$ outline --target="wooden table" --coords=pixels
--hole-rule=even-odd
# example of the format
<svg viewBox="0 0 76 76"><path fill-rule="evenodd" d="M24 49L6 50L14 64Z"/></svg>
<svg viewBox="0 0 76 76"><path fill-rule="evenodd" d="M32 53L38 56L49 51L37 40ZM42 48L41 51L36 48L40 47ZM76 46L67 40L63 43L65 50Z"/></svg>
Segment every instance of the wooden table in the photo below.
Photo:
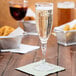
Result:
<svg viewBox="0 0 76 76"><path fill-rule="evenodd" d="M57 44L56 37L55 37L51 35L48 41L47 50L46 56L46 60L51 63L62 66L66 68L66 71L64 71L50 75L47 76L76 76L76 58L75 60L76 56L76 46L73 46L65 47L61 45ZM42 59L42 56L41 49L36 49L38 50L35 50L29 53L25 54L9 53L0 53L0 76L31 76L31 75L23 73L19 71L15 70L15 68L23 66L34 62L38 61ZM29 36L24 36L22 43L30 45L40 45L40 41L38 37L39 36L33 36L27 35ZM33 28L29 26L28 26L29 29Z"/></svg>

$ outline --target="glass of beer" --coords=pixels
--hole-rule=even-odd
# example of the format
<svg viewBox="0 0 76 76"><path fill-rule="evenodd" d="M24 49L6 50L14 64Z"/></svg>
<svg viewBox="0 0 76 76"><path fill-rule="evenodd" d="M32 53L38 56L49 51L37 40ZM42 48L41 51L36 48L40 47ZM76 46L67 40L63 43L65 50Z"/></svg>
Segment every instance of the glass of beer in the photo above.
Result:
<svg viewBox="0 0 76 76"><path fill-rule="evenodd" d="M67 1L65 2L61 2L57 3L58 13L58 26L59 26L68 22L72 21L74 18L74 9L75 5L74 2Z"/></svg>
<svg viewBox="0 0 76 76"><path fill-rule="evenodd" d="M52 68L54 67L50 67L46 62L46 59L45 58L46 54L47 42L50 35L52 26L53 18L53 4L52 3L44 2L39 2L41 3L36 3L36 25L39 36L41 43L41 47L43 56L43 60L42 60L40 65L36 66L35 70L36 69L42 71L46 71L54 69Z"/></svg>

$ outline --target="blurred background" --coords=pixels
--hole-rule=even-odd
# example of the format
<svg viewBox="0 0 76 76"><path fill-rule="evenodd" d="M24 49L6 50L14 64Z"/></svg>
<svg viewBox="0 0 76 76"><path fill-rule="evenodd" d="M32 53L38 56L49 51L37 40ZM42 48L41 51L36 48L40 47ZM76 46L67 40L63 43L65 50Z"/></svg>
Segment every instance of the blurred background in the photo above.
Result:
<svg viewBox="0 0 76 76"><path fill-rule="evenodd" d="M14 20L11 16L9 11L9 7L8 2L10 0L0 0L0 26L7 25L17 27L17 23L16 20ZM58 22L57 9L57 2L64 1L76 1L76 0L28 0L29 4L29 8L31 8L35 13L35 6L34 6L36 2L53 2L54 4L54 10L53 23L53 27L56 26L58 26Z"/></svg>

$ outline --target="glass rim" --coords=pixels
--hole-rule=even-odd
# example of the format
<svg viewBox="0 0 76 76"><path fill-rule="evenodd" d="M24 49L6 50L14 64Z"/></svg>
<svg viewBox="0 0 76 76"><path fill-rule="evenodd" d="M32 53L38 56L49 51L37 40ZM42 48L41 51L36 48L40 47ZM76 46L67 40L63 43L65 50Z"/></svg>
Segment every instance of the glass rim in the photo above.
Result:
<svg viewBox="0 0 76 76"><path fill-rule="evenodd" d="M23 4L24 1L24 4L25 3L29 3L27 2L29 1L25 0L22 2L20 3L19 2L17 3L18 2L14 3L16 2L11 0L7 3L11 4Z"/></svg>
<svg viewBox="0 0 76 76"><path fill-rule="evenodd" d="M38 6L46 4L46 5L51 6L49 5L53 6L53 3L45 2L38 2L34 4L36 5L34 6Z"/></svg>
<svg viewBox="0 0 76 76"><path fill-rule="evenodd" d="M36 10L53 10L53 3L45 2L39 2L35 4Z"/></svg>
<svg viewBox="0 0 76 76"><path fill-rule="evenodd" d="M57 8L74 8L75 7L75 3L72 1L61 1L57 3Z"/></svg>
<svg viewBox="0 0 76 76"><path fill-rule="evenodd" d="M57 4L60 3L74 3L74 1L61 1L57 2Z"/></svg>

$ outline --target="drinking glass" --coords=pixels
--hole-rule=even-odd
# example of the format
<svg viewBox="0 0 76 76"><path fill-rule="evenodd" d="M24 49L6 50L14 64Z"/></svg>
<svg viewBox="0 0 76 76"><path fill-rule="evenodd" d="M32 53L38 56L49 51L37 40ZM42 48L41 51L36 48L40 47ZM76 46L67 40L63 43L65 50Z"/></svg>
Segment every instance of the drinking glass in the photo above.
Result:
<svg viewBox="0 0 76 76"><path fill-rule="evenodd" d="M74 13L75 3L71 1L62 1L64 2L59 2L57 3L58 13L58 26L59 26L68 22L72 21L73 20L75 16Z"/></svg>
<svg viewBox="0 0 76 76"><path fill-rule="evenodd" d="M11 16L16 20L18 21L18 25L19 25L19 21L20 21L26 16L28 5L28 1L26 0L10 0L9 2L10 12Z"/></svg>
<svg viewBox="0 0 76 76"><path fill-rule="evenodd" d="M47 41L50 35L52 27L53 17L53 3L43 2L39 2L41 3L36 3L36 25L39 36L41 43L41 47L43 56L43 60L41 62L41 64L40 64L35 67L35 69L42 71L44 70L45 71L53 69L53 67L50 67L50 65L46 63L46 59L45 58L47 45Z"/></svg>

